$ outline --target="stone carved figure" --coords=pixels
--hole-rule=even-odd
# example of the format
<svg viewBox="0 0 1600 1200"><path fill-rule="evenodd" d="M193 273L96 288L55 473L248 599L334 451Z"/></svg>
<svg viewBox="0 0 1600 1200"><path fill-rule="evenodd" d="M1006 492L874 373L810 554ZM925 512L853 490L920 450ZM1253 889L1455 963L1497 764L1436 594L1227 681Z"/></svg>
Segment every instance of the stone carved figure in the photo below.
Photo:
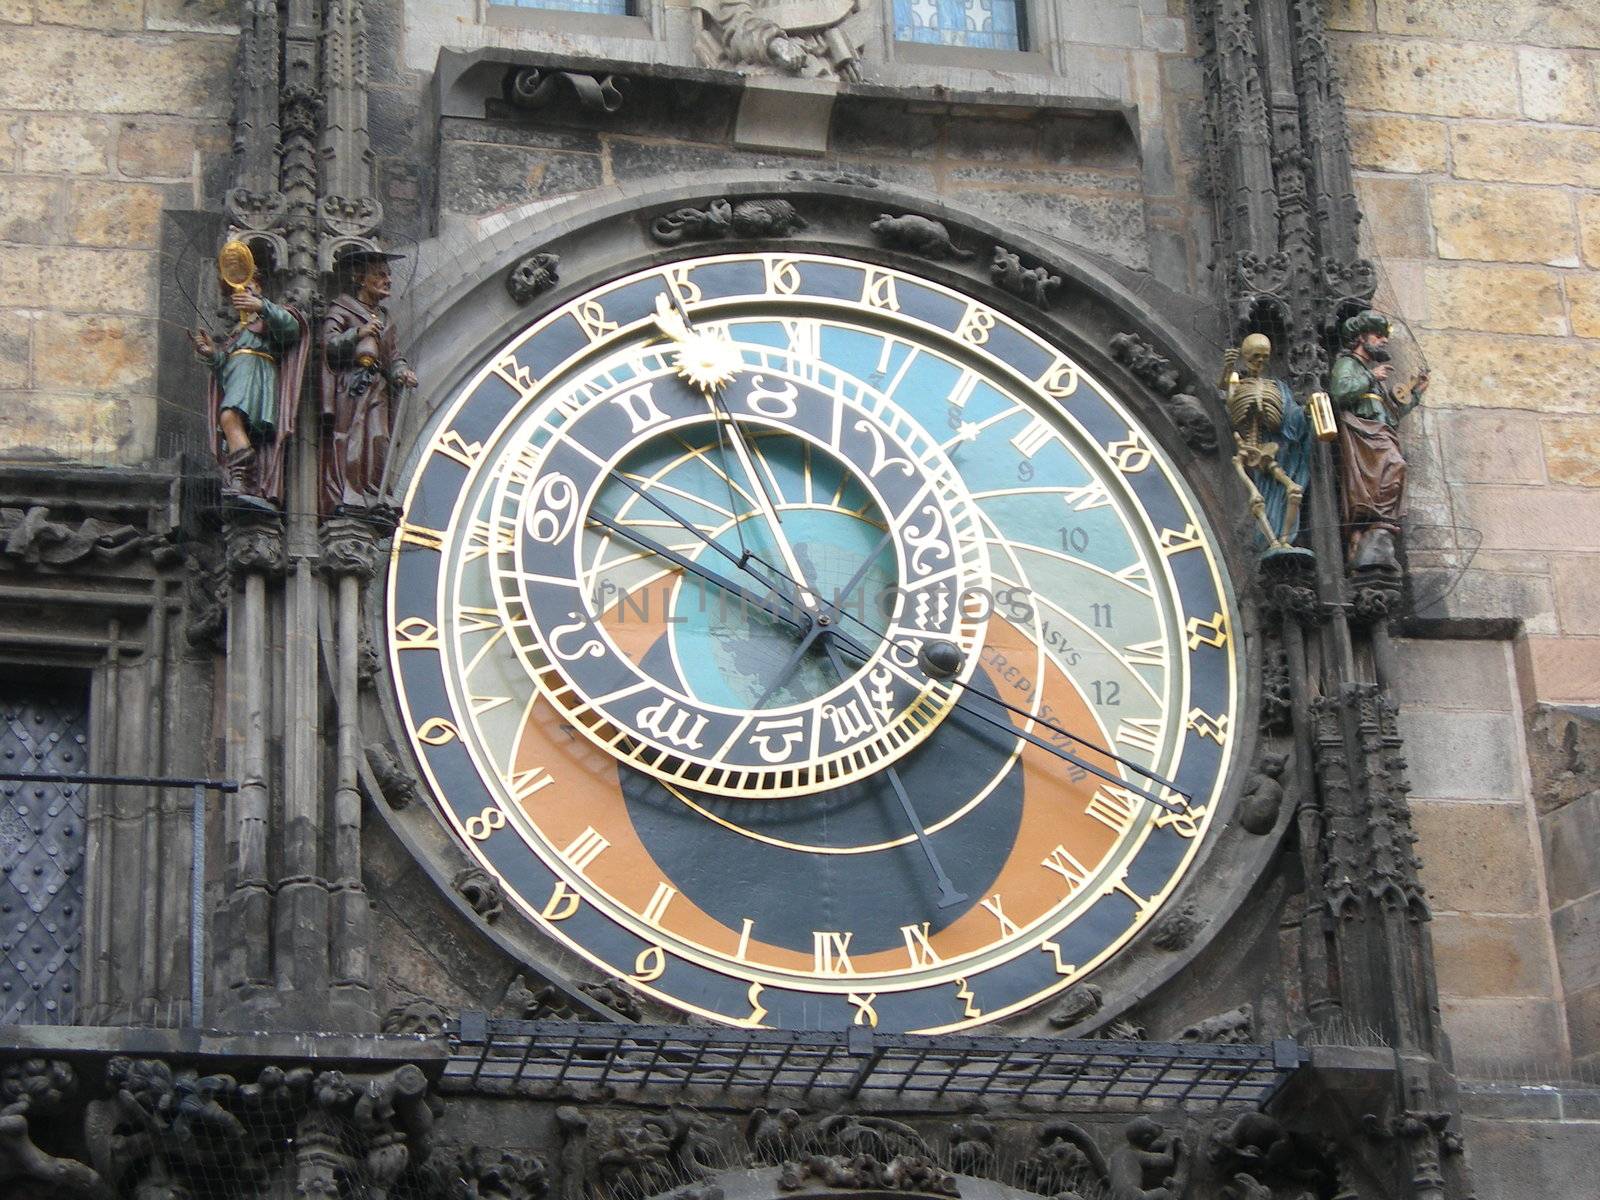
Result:
<svg viewBox="0 0 1600 1200"><path fill-rule="evenodd" d="M755 67L806 78L857 80L861 78L860 61L871 19L861 0L694 0L699 22L695 48L702 64L711 67Z"/></svg>
<svg viewBox="0 0 1600 1200"><path fill-rule="evenodd" d="M191 345L210 373L207 407L211 441L224 474L223 496L229 503L266 510L282 503L284 451L293 431L310 340L308 324L297 310L274 303L265 296L261 276L253 270L247 281L233 288L229 301L239 320L222 339L200 329L190 333Z"/></svg>
<svg viewBox="0 0 1600 1200"><path fill-rule="evenodd" d="M973 258L973 252L959 248L953 243L947 227L941 222L915 214L892 215L884 213L869 226L870 231L887 246L933 260L951 259L966 260Z"/></svg>
<svg viewBox="0 0 1600 1200"><path fill-rule="evenodd" d="M1246 336L1239 347L1225 351L1222 386L1236 446L1233 463L1250 496L1249 505L1269 555L1308 556L1310 552L1293 546L1299 531L1302 500L1310 472L1314 433L1304 407L1296 400L1288 383L1265 374L1273 348L1269 339L1258 333Z"/></svg>
<svg viewBox="0 0 1600 1200"><path fill-rule="evenodd" d="M1280 781L1287 763L1287 755L1267 752L1262 754L1256 772L1247 782L1238 809L1239 824L1248 832L1260 836L1271 832L1276 825L1284 798L1284 787Z"/></svg>
<svg viewBox="0 0 1600 1200"><path fill-rule="evenodd" d="M1018 254L996 245L990 268L991 279L998 287L1042 308L1048 308L1052 296L1062 285L1062 277L1050 273L1046 267L1024 268Z"/></svg>
<svg viewBox="0 0 1600 1200"><path fill-rule="evenodd" d="M1334 361L1328 391L1338 417L1343 513L1348 536L1347 557L1351 570L1399 574L1395 543L1406 508L1406 464L1398 439L1398 422L1420 404L1430 382L1426 371L1398 391L1391 384L1390 322L1385 315L1369 310L1348 318L1339 329L1344 348Z"/></svg>
<svg viewBox="0 0 1600 1200"><path fill-rule="evenodd" d="M1186 1147L1180 1136L1167 1134L1159 1123L1148 1117L1140 1116L1129 1122L1124 1131L1127 1144L1112 1152L1107 1162L1110 1200L1179 1200L1186 1191L1190 1166Z"/></svg>
<svg viewBox="0 0 1600 1200"><path fill-rule="evenodd" d="M392 288L391 262L402 256L359 247L343 256L338 265L350 275L349 286L330 304L322 325L321 411L331 433L324 441L321 507L324 516L349 515L375 517L394 512L386 473L394 418L405 392L416 385L417 377L399 352L384 304Z"/></svg>

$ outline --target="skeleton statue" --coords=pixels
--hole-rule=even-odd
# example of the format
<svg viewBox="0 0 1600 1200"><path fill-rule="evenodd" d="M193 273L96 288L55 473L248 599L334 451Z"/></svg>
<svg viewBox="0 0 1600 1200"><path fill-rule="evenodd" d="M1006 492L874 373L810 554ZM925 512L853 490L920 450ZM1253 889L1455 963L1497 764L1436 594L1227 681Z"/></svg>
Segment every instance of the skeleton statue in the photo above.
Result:
<svg viewBox="0 0 1600 1200"><path fill-rule="evenodd" d="M1287 382L1265 374L1273 348L1268 337L1256 332L1245 337L1238 348L1226 350L1221 383L1237 449L1232 461L1250 496L1249 507L1264 539L1267 555L1309 555L1293 545L1299 530L1300 511L1310 469L1313 432L1304 407L1295 399Z"/></svg>

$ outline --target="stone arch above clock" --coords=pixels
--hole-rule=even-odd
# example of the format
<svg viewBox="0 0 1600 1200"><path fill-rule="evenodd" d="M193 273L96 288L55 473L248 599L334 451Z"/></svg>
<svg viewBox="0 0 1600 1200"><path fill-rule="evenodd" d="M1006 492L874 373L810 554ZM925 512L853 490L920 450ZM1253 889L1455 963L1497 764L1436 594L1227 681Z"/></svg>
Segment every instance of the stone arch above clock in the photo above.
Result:
<svg viewBox="0 0 1600 1200"><path fill-rule="evenodd" d="M1203 450L1215 433L1217 414L1185 394L1198 378L1194 311L1175 297L1152 303L1153 286L1088 256L994 227L918 196L879 187L785 178L724 180L652 194L647 205L620 195L613 203L556 209L513 223L414 286L409 296L425 398L431 407L456 394L490 349L547 313L605 281L694 255L763 251L797 255L829 253L887 267L899 267L992 305L1065 352L1113 389L1175 463L1219 536L1219 558L1237 578L1235 540L1216 493L1226 485ZM1175 973L1223 924L1216 919L1188 949L1155 951L1146 937L1093 975L1105 1018ZM1268 839L1245 838L1235 829L1221 829L1205 850L1207 870L1189 875L1188 891L1202 874L1205 911L1230 911L1262 873ZM514 915L501 920L495 932L537 972L561 972L539 934ZM1235 725L1241 744L1218 810L1223 825L1254 738L1246 720ZM387 713L368 713L369 728L394 739L389 688L378 689ZM431 855L430 873L441 880L461 863L443 848ZM1239 712L1253 711L1254 691L1246 669ZM402 815L384 814L400 825L429 817L421 805ZM1014 1018L1023 1027L1038 1027L1043 1015L1037 1010ZM1237 632L1248 638L1254 619L1243 611ZM1177 894L1161 912L1176 911L1185 897ZM414 461L417 447L400 447Z"/></svg>

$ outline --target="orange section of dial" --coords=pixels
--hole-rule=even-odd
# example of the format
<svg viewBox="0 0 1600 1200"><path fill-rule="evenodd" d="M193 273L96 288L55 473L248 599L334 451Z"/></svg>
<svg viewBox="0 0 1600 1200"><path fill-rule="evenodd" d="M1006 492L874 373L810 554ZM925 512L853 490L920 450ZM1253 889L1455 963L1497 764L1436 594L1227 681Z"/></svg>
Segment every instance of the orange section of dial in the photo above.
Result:
<svg viewBox="0 0 1600 1200"><path fill-rule="evenodd" d="M570 846L592 828L610 843L583 873L594 885L638 915L644 913L661 883L671 884L670 875L657 864L632 826L621 791L616 761L574 731L546 702L538 701L523 726L516 757L518 772L543 767L556 781L523 801L524 812L553 847ZM999 918L978 902L988 899L1000 906L1007 920L1024 929L1057 907L1067 895L1066 880L1041 862L1056 845L1065 846L1091 873L1117 841L1112 830L1086 813L1098 781L1091 776L1074 783L1066 763L1040 748L1025 744L1020 756L1024 779L1024 806L1012 853L984 897L973 896L973 909L928 940L941 960L978 951L1002 939ZM1042 704L1053 722L1094 740L1099 726L1078 687L1046 658L1041 680L1035 678L1036 647L1020 630L997 617L990 620L983 664L1003 699L1028 707L1034 688L1043 687ZM659 923L671 933L732 961L738 955L741 930L729 928L682 895L675 895ZM626 636L628 654L638 662L649 645L666 634L666 606L652 597L648 622L636 610L619 622L615 607L608 612L612 634ZM748 938L742 962L776 969L812 974L813 954L761 942L758 928ZM855 975L907 970L913 963L905 946L852 957ZM1109 768L1109 761L1074 746L1084 759ZM997 716L1003 711L973 699L972 704ZM937 753L937 734L928 752Z"/></svg>

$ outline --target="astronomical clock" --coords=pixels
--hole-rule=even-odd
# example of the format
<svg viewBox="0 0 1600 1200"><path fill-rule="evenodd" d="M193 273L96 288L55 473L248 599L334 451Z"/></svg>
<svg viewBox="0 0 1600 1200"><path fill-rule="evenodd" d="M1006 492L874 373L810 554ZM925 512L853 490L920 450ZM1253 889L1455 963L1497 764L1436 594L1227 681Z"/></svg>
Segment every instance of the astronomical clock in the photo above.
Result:
<svg viewBox="0 0 1600 1200"><path fill-rule="evenodd" d="M1242 702L1238 617L1213 527L1136 404L1023 319L926 274L829 253L741 252L680 258L618 276L532 318L436 406L413 461L385 584L389 654L401 721L438 816L542 935L662 1003L702 1020L756 1028L952 1031L1008 1017L1102 970L1146 931L1217 833Z"/></svg>

